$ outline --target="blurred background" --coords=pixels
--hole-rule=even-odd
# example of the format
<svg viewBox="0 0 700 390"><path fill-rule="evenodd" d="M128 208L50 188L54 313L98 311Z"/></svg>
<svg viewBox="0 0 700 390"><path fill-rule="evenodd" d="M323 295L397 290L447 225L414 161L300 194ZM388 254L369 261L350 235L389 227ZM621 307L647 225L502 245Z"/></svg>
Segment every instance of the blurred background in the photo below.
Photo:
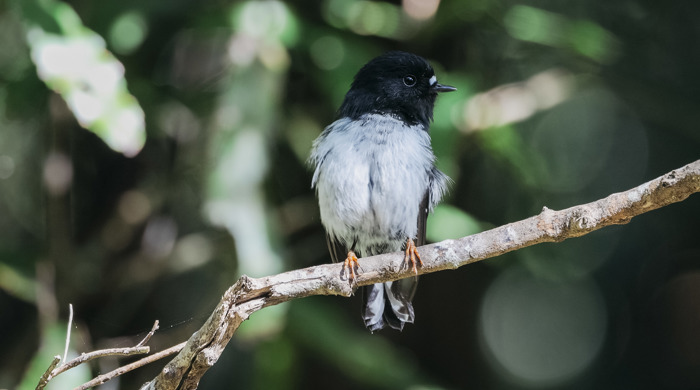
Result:
<svg viewBox="0 0 700 390"><path fill-rule="evenodd" d="M134 346L158 318L162 327L149 344L158 351L183 341L203 323L223 293L242 273L255 277L330 262L306 161L313 139L330 123L357 70L371 58L393 48L417 53L431 60L440 81L459 90L439 97L431 133L439 167L454 180L448 197L429 220L429 240L456 238L535 215L545 206L558 210L625 190L698 159L700 148L700 49L700 3L691 1L414 0L392 1L330 0L318 1L115 1L1 0L0 5L0 351L0 388L32 389L54 355L62 355L70 302L75 312L69 356L97 348ZM200 389L700 389L700 196L636 218L632 222L558 244L544 244L452 271L423 276L415 301L416 323L401 332L368 333L360 320L360 298L312 297L261 310L241 326L219 361L204 377ZM66 390L133 360L107 358L60 375L49 388ZM168 358L107 383L101 389L134 389L155 376Z"/></svg>

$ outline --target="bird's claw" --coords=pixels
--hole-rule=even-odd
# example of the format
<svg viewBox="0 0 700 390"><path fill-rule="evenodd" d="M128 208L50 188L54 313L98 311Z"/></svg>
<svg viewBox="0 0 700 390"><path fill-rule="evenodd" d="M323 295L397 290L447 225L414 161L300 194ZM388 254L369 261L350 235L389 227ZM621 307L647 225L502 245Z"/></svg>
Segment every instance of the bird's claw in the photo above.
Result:
<svg viewBox="0 0 700 390"><path fill-rule="evenodd" d="M356 269L359 267L359 263L358 259L353 251L349 251L347 256L344 262L343 269L344 274L346 270L349 270L349 279L352 283L354 281L357 275Z"/></svg>
<svg viewBox="0 0 700 390"><path fill-rule="evenodd" d="M417 250L417 248L413 240L410 238L407 240L405 252L404 263L410 263L413 273L417 276L417 265L423 266L423 263Z"/></svg>

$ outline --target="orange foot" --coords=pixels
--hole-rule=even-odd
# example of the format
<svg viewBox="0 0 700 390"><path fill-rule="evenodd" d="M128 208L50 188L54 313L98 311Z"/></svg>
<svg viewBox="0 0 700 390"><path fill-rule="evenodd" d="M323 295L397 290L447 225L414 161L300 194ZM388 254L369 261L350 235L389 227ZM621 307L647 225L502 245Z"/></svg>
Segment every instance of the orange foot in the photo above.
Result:
<svg viewBox="0 0 700 390"><path fill-rule="evenodd" d="M404 263L410 263L413 273L417 275L417 267L418 263L422 268L423 263L417 250L417 248L414 242L411 238L408 238L405 251Z"/></svg>
<svg viewBox="0 0 700 390"><path fill-rule="evenodd" d="M348 253L347 257L344 262L343 271L349 270L350 274L349 280L352 282L356 277L356 270L359 266L358 258L357 258L355 253L351 249Z"/></svg>

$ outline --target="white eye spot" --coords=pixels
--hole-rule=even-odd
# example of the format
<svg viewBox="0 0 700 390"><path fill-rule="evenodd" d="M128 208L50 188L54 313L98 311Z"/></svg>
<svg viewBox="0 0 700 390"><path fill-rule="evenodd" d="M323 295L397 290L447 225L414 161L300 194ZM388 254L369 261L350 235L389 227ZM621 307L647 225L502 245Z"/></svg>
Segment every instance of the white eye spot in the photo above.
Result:
<svg viewBox="0 0 700 390"><path fill-rule="evenodd" d="M432 86L436 84L437 82L436 76L434 74L429 80L429 84Z"/></svg>

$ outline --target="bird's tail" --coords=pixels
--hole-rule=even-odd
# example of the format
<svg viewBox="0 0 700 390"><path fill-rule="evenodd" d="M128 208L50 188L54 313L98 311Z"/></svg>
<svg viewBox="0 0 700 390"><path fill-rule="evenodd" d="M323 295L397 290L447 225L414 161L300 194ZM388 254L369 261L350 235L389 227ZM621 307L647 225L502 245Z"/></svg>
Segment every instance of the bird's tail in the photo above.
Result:
<svg viewBox="0 0 700 390"><path fill-rule="evenodd" d="M413 307L411 301L415 293L417 282L417 278L401 279L395 282L386 282L365 287L364 296L364 303L363 318L366 326L372 332L379 330L387 326L397 330L402 330L405 323L413 323L415 316Z"/></svg>

